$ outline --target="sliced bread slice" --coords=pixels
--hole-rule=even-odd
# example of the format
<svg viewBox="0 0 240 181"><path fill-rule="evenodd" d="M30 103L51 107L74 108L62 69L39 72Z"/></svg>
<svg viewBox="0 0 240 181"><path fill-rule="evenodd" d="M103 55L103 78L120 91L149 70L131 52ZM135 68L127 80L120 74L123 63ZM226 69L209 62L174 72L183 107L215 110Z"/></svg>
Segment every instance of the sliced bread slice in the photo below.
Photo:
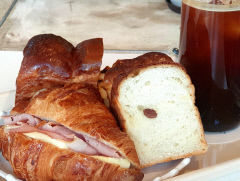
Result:
<svg viewBox="0 0 240 181"><path fill-rule="evenodd" d="M111 107L117 116L124 131L126 131L134 142L142 168L148 166L155 164L203 153L207 151L207 145L204 136L203 128L198 110L195 104L194 87L184 68L180 65L174 62L165 54L151 52L131 60L121 60L116 62L111 69L107 70L103 80L99 85L101 94L108 98Z"/></svg>

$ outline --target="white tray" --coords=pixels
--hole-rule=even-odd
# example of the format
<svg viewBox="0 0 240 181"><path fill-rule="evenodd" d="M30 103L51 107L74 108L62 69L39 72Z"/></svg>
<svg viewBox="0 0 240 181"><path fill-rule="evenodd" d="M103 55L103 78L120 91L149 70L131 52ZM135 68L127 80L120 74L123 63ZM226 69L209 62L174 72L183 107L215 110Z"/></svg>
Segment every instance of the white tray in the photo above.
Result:
<svg viewBox="0 0 240 181"><path fill-rule="evenodd" d="M208 180L235 180L240 180L240 127L232 131L224 133L206 133L206 138L209 144L209 149L207 153L199 156L195 156L191 158L191 163L181 171L179 176L172 178L174 180L199 180L203 181ZM11 109L12 105L14 104L15 84L16 79L20 66L22 59L22 52L14 51L0 51L0 111L7 110ZM143 171L145 174L144 181L148 181L152 180L156 177L165 174L169 171L176 167L176 166L181 160L156 165L155 166L143 169ZM144 52L113 52L109 51L104 54L102 67L105 67L107 65L111 66L117 59L133 58L143 53ZM0 154L0 170L12 174L12 171L8 164Z"/></svg>

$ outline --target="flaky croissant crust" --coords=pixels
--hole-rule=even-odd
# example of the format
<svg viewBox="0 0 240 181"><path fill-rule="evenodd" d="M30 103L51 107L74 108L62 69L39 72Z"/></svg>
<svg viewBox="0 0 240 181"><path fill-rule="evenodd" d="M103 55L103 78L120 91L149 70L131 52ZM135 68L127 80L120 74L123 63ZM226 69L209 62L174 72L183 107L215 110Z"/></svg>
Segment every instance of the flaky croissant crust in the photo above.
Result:
<svg viewBox="0 0 240 181"><path fill-rule="evenodd" d="M66 149L61 149L47 143L34 139L27 137L21 133L4 133L4 127L0 128L1 144L0 144L3 156L9 161L13 168L14 172L19 178L28 180L29 181L39 181L62 180L66 181L81 180L97 181L100 180L120 180L125 181L142 180L143 176L139 169L132 168L128 169L121 168L117 165L104 162L96 159L90 156L85 155L80 153L76 153Z"/></svg>

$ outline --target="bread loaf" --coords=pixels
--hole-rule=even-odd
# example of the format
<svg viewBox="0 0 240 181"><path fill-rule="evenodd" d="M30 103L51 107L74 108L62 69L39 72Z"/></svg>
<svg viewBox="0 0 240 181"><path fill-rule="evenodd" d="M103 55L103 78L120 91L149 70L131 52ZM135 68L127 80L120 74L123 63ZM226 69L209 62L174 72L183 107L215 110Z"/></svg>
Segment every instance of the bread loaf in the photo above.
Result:
<svg viewBox="0 0 240 181"><path fill-rule="evenodd" d="M207 145L204 137L204 133L198 109L195 105L194 87L184 68L180 65L172 61L170 57L162 53L151 52L138 57L134 59L122 60L118 60L110 69L106 70L99 83L99 89L102 96L114 112L118 119L123 130L126 131L134 142L140 162L141 166L144 167L159 163L165 162L190 156L203 153L207 151Z"/></svg>
<svg viewBox="0 0 240 181"><path fill-rule="evenodd" d="M98 38L86 40L80 43L75 47L69 42L62 37L51 34L42 34L34 36L30 39L23 51L23 59L16 82L16 94L15 105L16 112L21 111L23 104L25 107L28 103L30 98L39 91L51 88L62 87L66 84L75 83L79 83L90 84L96 86L102 61L103 51L103 43L101 38Z"/></svg>

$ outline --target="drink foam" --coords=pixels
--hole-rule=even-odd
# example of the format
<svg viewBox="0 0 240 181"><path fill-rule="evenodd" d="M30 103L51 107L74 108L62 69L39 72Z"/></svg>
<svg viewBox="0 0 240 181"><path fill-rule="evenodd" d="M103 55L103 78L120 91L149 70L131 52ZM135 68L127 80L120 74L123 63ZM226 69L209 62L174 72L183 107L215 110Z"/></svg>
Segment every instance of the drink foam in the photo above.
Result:
<svg viewBox="0 0 240 181"><path fill-rule="evenodd" d="M210 11L222 12L233 11L240 11L240 0L219 0L224 4L218 5L220 4L212 4L213 0L182 0L183 3L187 5L198 9Z"/></svg>

